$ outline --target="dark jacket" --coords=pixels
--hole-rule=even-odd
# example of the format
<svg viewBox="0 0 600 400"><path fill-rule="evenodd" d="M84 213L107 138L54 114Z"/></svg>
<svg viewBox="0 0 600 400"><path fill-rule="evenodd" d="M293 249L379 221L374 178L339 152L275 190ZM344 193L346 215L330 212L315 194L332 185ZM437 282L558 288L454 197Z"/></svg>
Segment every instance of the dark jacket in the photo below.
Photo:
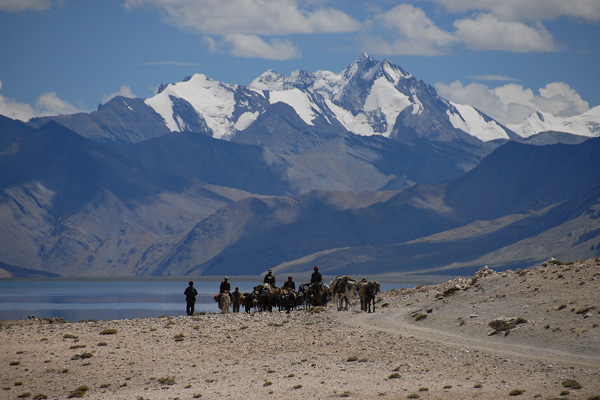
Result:
<svg viewBox="0 0 600 400"><path fill-rule="evenodd" d="M296 290L296 286L293 280L288 280L284 283L283 287L285 288L288 288L295 291Z"/></svg>
<svg viewBox="0 0 600 400"><path fill-rule="evenodd" d="M186 301L190 302L194 302L196 301L196 297L198 294L197 290L192 286L188 286L185 290L184 293L186 297Z"/></svg>
<svg viewBox="0 0 600 400"><path fill-rule="evenodd" d="M314 271L311 276L311 284L322 283L323 281L321 273L318 271Z"/></svg>
<svg viewBox="0 0 600 400"><path fill-rule="evenodd" d="M275 277L272 273L268 273L264 278L264 283L267 283L274 287L276 282Z"/></svg>
<svg viewBox="0 0 600 400"><path fill-rule="evenodd" d="M226 291L229 292L231 291L231 286L230 282L223 281L220 285L220 293L222 293Z"/></svg>

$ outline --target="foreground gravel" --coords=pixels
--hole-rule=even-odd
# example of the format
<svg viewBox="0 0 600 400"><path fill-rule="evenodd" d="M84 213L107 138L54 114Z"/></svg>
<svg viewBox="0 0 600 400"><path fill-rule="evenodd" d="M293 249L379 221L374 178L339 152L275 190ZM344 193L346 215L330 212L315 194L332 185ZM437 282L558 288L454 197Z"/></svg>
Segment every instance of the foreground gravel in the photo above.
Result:
<svg viewBox="0 0 600 400"><path fill-rule="evenodd" d="M472 279L457 279L447 284L380 293L375 313L370 314L354 309L338 312L334 306L285 313L217 314L125 320L64 323L45 320L3 321L0 328L0 398L173 399L214 399L233 398L256 399L331 399L335 398L378 399L418 398L423 399L600 399L600 258L569 264L551 262L534 269L500 274L484 269ZM518 317L525 321L506 331L497 332L489 326L490 320L501 318Z"/></svg>

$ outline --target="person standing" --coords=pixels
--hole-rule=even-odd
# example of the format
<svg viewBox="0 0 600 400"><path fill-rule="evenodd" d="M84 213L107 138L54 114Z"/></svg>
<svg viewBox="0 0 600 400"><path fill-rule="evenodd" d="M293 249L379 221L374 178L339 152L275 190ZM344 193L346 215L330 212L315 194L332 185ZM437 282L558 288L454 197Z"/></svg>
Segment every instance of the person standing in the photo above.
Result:
<svg viewBox="0 0 600 400"><path fill-rule="evenodd" d="M231 294L232 299L233 311L235 313L239 313L240 309L241 301L241 294L239 291L239 287L235 287L235 289Z"/></svg>
<svg viewBox="0 0 600 400"><path fill-rule="evenodd" d="M196 297L198 293L196 289L193 285L193 281L190 281L188 286L185 290L184 293L186 297L186 312L188 316L190 316L194 314L194 312Z"/></svg>

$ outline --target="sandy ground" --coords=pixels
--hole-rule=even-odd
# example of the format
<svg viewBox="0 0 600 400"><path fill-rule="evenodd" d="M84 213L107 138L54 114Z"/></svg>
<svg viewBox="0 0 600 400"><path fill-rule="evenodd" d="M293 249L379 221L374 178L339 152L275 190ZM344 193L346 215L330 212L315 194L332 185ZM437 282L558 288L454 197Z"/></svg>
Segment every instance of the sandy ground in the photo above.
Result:
<svg viewBox="0 0 600 400"><path fill-rule="evenodd" d="M219 314L109 321L68 323L41 321L3 321L0 325L0 399L37 398L61 399L78 396L91 399L281 399L333 399L338 398L377 399L600 399L600 258L567 264L549 263L531 270L500 273L483 270L470 280L459 278L445 284L380 293L374 314L362 312L356 304L350 311L338 311L332 303L325 309L300 310L289 313ZM507 331L495 331L488 322L502 317L526 320Z"/></svg>

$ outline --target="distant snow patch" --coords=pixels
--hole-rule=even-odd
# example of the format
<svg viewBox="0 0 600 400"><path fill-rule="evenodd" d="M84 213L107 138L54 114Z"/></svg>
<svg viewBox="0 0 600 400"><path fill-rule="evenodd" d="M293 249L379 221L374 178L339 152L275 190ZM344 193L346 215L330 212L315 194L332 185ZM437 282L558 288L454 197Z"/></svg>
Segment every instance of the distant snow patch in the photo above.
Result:
<svg viewBox="0 0 600 400"><path fill-rule="evenodd" d="M313 120L317 117L314 107L307 94L298 89L290 89L292 90L278 91L274 91L270 93L269 102L273 104L280 102L290 105L304 122L309 125L314 126Z"/></svg>
<svg viewBox="0 0 600 400"><path fill-rule="evenodd" d="M493 120L487 121L476 109L471 106L458 104L450 102L457 110L459 114L453 113L447 110L447 114L451 123L455 128L460 129L484 142L499 139L509 139L509 136L503 128Z"/></svg>
<svg viewBox="0 0 600 400"><path fill-rule="evenodd" d="M243 131L257 119L259 115L259 111L257 111L253 113L249 112L245 112L241 115L240 116L234 126L234 128L238 131Z"/></svg>

